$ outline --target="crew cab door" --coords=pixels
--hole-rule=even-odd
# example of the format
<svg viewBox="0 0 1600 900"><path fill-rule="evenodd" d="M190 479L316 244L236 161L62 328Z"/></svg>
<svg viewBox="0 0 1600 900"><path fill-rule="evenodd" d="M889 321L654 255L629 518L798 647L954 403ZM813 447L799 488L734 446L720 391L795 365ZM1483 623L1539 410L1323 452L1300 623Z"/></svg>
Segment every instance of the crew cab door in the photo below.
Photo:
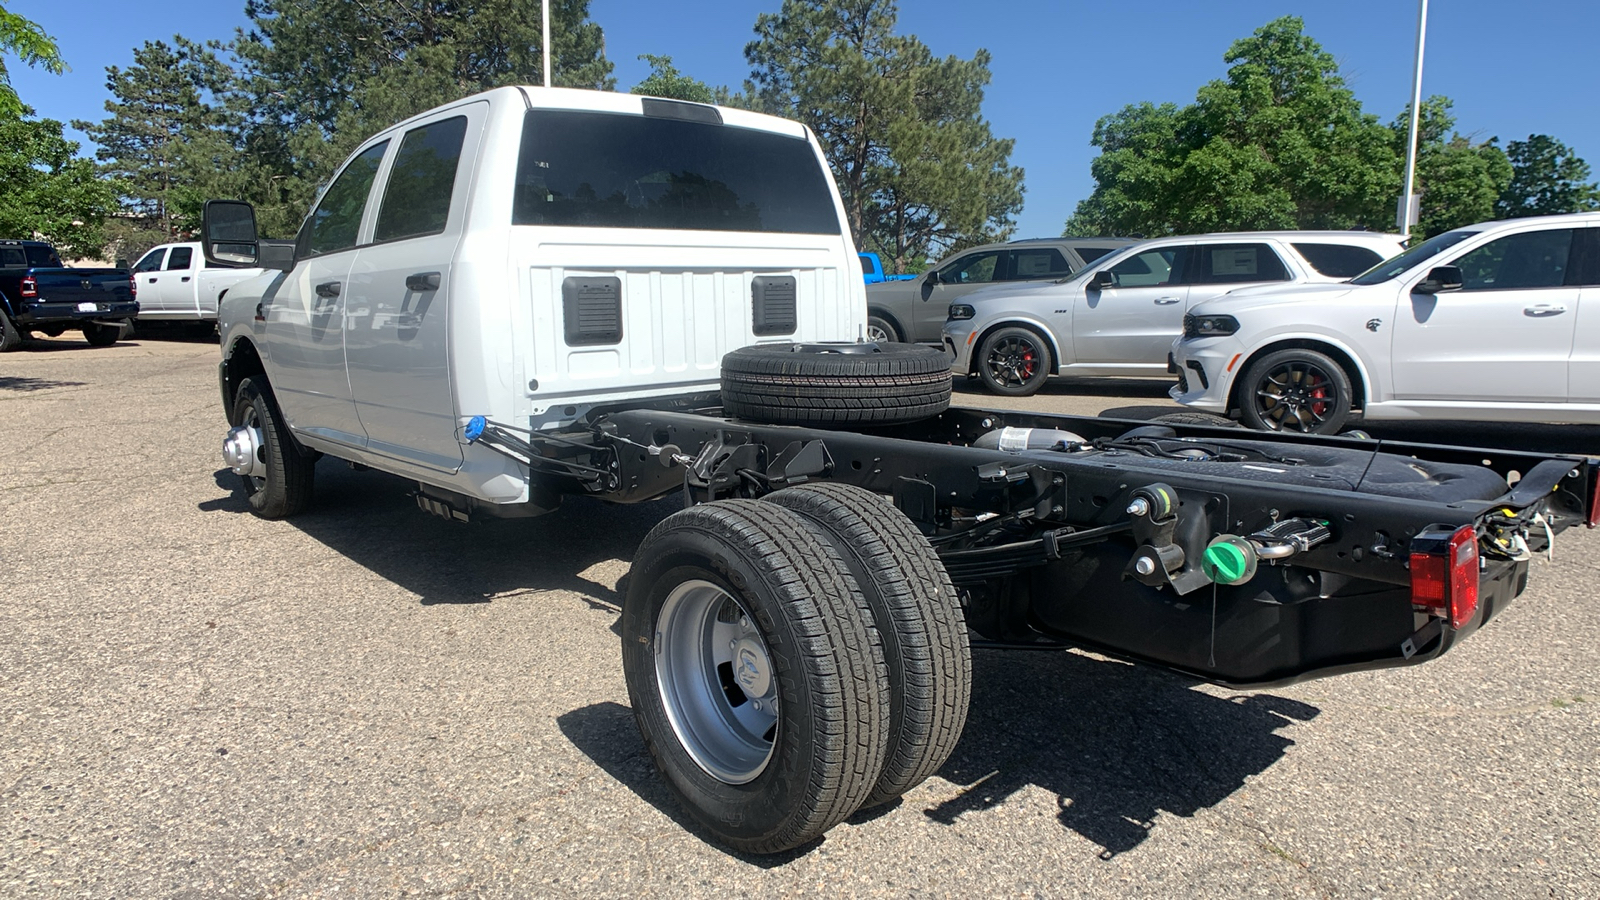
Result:
<svg viewBox="0 0 1600 900"><path fill-rule="evenodd" d="M334 178L303 227L297 245L297 265L262 300L260 313L265 319L269 370L279 405L293 428L336 442L361 447L367 442L354 406L345 365L343 330L346 287L379 166L389 145L387 137L360 150Z"/></svg>
<svg viewBox="0 0 1600 900"><path fill-rule="evenodd" d="M194 280L197 273L197 257L194 248L189 246L175 246L169 250L165 264L159 276L159 283L154 293L159 297L161 311L171 313L196 313L196 293Z"/></svg>
<svg viewBox="0 0 1600 900"><path fill-rule="evenodd" d="M1580 288L1568 283L1575 228L1535 228L1500 237L1438 264L1458 266L1463 274L1462 289L1435 295L1410 291L1400 299L1395 318L1391 358L1395 398L1415 400L1460 400L1464 398L1508 402L1563 402L1567 399L1568 363L1572 355ZM1411 288L1420 277L1412 276Z"/></svg>
<svg viewBox="0 0 1600 900"><path fill-rule="evenodd" d="M161 294L162 268L168 251L167 247L158 247L151 250L135 264L132 273L138 288L138 297L141 313L161 312L165 310L165 300Z"/></svg>
<svg viewBox="0 0 1600 900"><path fill-rule="evenodd" d="M1073 362L1079 364L1163 364L1174 340L1181 333L1183 316L1188 303L1189 287L1183 283L1185 269L1194 249L1192 245L1171 245L1147 249L1102 268L1113 276L1113 286L1095 290L1092 277L1085 285L1084 292L1075 298L1072 319Z"/></svg>
<svg viewBox="0 0 1600 900"><path fill-rule="evenodd" d="M351 393L371 450L444 471L455 471L463 461L449 363L449 304L452 261L461 238L478 139L489 104L474 103L423 121L396 137L398 146L381 185L371 240L356 253L345 297L345 350Z"/></svg>

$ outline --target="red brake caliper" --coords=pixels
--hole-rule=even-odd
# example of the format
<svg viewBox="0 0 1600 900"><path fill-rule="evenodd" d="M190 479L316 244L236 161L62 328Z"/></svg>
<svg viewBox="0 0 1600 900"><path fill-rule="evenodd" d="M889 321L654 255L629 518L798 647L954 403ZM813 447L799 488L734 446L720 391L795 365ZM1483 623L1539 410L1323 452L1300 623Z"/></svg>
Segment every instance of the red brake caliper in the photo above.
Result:
<svg viewBox="0 0 1600 900"><path fill-rule="evenodd" d="M1325 415L1329 407L1327 383L1325 379L1313 376L1310 395L1313 401L1310 405L1314 414L1320 417Z"/></svg>

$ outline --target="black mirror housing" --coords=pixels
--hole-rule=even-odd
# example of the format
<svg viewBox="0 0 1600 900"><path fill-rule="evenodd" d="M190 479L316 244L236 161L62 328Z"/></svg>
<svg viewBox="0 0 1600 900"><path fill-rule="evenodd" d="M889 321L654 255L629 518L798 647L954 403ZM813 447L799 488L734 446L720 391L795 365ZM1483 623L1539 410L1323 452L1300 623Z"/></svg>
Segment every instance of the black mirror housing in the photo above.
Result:
<svg viewBox="0 0 1600 900"><path fill-rule="evenodd" d="M258 244L258 265L265 269L272 269L287 272L293 270L296 260L296 242L292 240L260 240Z"/></svg>
<svg viewBox="0 0 1600 900"><path fill-rule="evenodd" d="M259 250L255 216L252 205L241 201L225 200L208 200L203 207L202 222L203 254L208 264L223 267L245 267L257 265Z"/></svg>
<svg viewBox="0 0 1600 900"><path fill-rule="evenodd" d="M1460 290L1464 284L1464 279L1460 269L1456 266L1447 265L1434 267L1423 280L1413 288L1413 293L1434 294Z"/></svg>
<svg viewBox="0 0 1600 900"><path fill-rule="evenodd" d="M931 270L927 275L925 279L926 283L932 285L943 283L943 280L938 270Z"/></svg>
<svg viewBox="0 0 1600 900"><path fill-rule="evenodd" d="M1089 290L1104 290L1110 288L1114 288L1116 285L1115 277L1110 270L1101 270L1096 272L1089 282L1088 287Z"/></svg>

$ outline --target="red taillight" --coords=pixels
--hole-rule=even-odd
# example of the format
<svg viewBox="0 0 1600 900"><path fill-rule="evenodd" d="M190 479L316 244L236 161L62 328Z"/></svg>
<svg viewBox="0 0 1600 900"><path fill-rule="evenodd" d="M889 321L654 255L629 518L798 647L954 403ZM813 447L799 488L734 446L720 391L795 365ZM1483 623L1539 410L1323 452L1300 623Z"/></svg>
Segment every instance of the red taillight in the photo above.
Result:
<svg viewBox="0 0 1600 900"><path fill-rule="evenodd" d="M133 299L136 299L137 295L137 280L135 275L130 274L129 281L130 292Z"/></svg>
<svg viewBox="0 0 1600 900"><path fill-rule="evenodd" d="M1600 472L1595 472L1589 505L1586 517L1586 524L1590 529L1600 525Z"/></svg>
<svg viewBox="0 0 1600 900"><path fill-rule="evenodd" d="M20 286L20 296L24 298L36 298L38 295L36 279L32 276L26 276L21 279Z"/></svg>
<svg viewBox="0 0 1600 900"><path fill-rule="evenodd" d="M1452 627L1460 628L1470 620L1476 611L1479 599L1479 562L1475 526L1465 525L1449 534L1442 532L1426 532L1413 539L1410 560L1412 603L1415 608L1449 620Z"/></svg>

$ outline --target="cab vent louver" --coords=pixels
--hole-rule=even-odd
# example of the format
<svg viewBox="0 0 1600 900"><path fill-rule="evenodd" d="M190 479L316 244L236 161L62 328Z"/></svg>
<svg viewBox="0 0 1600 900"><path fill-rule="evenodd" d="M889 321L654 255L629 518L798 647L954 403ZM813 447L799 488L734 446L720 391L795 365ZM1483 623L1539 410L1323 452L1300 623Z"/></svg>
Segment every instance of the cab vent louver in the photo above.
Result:
<svg viewBox="0 0 1600 900"><path fill-rule="evenodd" d="M562 284L565 342L572 346L618 344L622 338L620 291L620 279L616 277L566 277Z"/></svg>
<svg viewBox="0 0 1600 900"><path fill-rule="evenodd" d="M791 276L756 276L752 281L753 333L759 336L794 334L797 329L796 299L797 291L795 278Z"/></svg>

